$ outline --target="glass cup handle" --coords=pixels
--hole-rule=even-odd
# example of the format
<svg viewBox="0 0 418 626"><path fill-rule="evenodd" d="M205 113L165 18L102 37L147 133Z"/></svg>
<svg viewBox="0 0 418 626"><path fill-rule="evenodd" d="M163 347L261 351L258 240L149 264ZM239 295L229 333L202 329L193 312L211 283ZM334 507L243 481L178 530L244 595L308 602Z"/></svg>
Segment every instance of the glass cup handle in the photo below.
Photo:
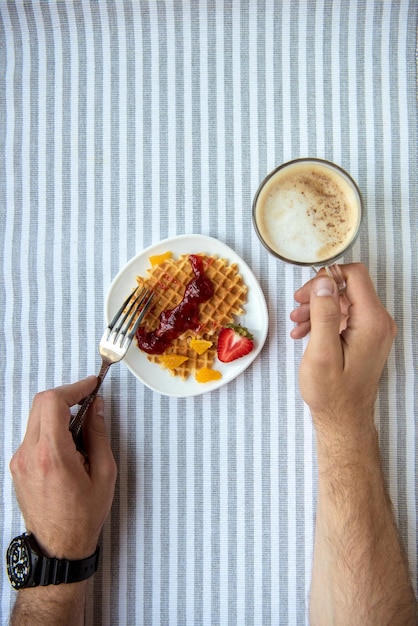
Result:
<svg viewBox="0 0 418 626"><path fill-rule="evenodd" d="M331 265L327 265L323 266L325 270L329 277L333 279L337 285L340 294L344 294L346 287L346 282L343 275L340 266L335 263ZM319 268L312 266L315 272L318 273L321 268Z"/></svg>

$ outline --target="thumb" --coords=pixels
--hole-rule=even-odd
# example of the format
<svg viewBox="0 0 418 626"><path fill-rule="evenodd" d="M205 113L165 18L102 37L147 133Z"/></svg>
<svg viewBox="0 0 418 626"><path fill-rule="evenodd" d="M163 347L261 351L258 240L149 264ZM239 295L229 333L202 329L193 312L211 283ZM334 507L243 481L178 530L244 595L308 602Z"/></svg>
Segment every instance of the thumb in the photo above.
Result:
<svg viewBox="0 0 418 626"><path fill-rule="evenodd" d="M308 347L311 356L314 355L315 360L320 361L322 365L329 365L331 361L333 365L341 365L342 353L340 334L340 305L338 289L336 283L326 275L321 275L313 280L310 301L310 309L311 331Z"/></svg>

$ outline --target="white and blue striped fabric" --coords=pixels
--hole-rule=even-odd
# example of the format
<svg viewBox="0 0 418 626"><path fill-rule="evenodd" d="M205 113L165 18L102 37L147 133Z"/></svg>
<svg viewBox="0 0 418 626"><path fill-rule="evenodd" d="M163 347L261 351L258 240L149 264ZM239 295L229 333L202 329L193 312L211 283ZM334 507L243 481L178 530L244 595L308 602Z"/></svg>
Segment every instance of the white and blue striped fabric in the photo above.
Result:
<svg viewBox="0 0 418 626"><path fill-rule="evenodd" d="M230 245L252 268L266 296L270 316L269 335L262 353L245 373L216 392L186 399L167 398L147 389L121 365L111 371L103 389L112 444L119 470L114 506L103 533L101 565L89 588L86 623L101 625L307 625L316 495L315 445L309 414L298 393L297 374L304 345L289 338L293 291L311 276L309 271L278 262L262 248L252 228L251 203L261 178L274 166L298 156L321 156L342 165L360 183L368 213L359 239L345 261L361 260L368 266L381 299L397 321L399 333L380 387L377 415L384 469L415 583L417 575L417 199L417 112L416 35L418 6L415 0L258 0L0 1L0 218L1 323L0 392L1 490L0 529L3 554L11 537L24 529L7 466L22 438L32 398L37 391L98 372L97 346L104 326L104 298L114 276L133 255L164 238L185 233L203 233ZM6 623L14 598L3 567L1 573L1 623Z"/></svg>

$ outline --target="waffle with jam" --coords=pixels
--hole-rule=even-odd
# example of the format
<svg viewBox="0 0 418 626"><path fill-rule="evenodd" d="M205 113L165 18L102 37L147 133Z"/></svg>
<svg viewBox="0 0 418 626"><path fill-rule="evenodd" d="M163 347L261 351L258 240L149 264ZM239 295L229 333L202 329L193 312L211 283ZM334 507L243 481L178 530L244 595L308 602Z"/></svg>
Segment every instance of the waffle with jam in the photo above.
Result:
<svg viewBox="0 0 418 626"><path fill-rule="evenodd" d="M169 370L170 374L178 376L184 379L202 368L212 368L216 355L217 336L221 328L234 321L235 317L243 314L247 295L247 288L236 264L220 257L198 254L202 261L205 275L210 279L213 287L213 294L210 299L199 304L198 327L193 330L187 330L171 342L162 354L148 354L148 359L164 368ZM195 275L188 254L184 254L177 259L169 258L149 268L146 277L138 276L137 283L155 291L152 307L147 314L143 325L146 331L152 331L158 327L161 313L174 308L182 301L186 287ZM193 348L193 338L212 343L201 355ZM171 360L163 358L169 355L185 356L184 362L174 367L168 367L166 363Z"/></svg>

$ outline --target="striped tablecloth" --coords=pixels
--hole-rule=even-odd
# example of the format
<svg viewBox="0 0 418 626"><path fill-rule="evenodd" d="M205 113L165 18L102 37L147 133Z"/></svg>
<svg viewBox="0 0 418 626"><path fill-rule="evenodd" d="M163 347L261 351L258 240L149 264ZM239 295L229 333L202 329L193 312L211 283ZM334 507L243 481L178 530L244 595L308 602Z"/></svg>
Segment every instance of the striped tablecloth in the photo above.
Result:
<svg viewBox="0 0 418 626"><path fill-rule="evenodd" d="M187 232L213 236L233 248L253 270L265 294L270 314L269 335L262 353L243 375L216 392L186 399L163 397L142 386L123 366L114 367L103 389L113 449L120 469L113 509L103 534L101 567L90 587L86 619L87 624L178 625L307 625L316 495L315 445L309 415L298 394L297 372L304 345L289 338L293 293L311 273L274 260L260 245L251 225L251 202L261 178L278 163L301 156L325 157L345 167L360 184L368 214L360 238L346 260L362 260L369 268L380 297L395 318L400 330L381 384L376 415L385 472L416 584L417 562L417 160L416 38L417 4L414 0L226 0L0 2L0 189L1 347L0 436L2 449L0 526L3 553L11 537L23 529L8 470L9 459L21 440L34 393L98 371L97 345L104 326L104 298L114 276L131 257L158 240ZM1 569L1 622L5 624L14 596Z"/></svg>

